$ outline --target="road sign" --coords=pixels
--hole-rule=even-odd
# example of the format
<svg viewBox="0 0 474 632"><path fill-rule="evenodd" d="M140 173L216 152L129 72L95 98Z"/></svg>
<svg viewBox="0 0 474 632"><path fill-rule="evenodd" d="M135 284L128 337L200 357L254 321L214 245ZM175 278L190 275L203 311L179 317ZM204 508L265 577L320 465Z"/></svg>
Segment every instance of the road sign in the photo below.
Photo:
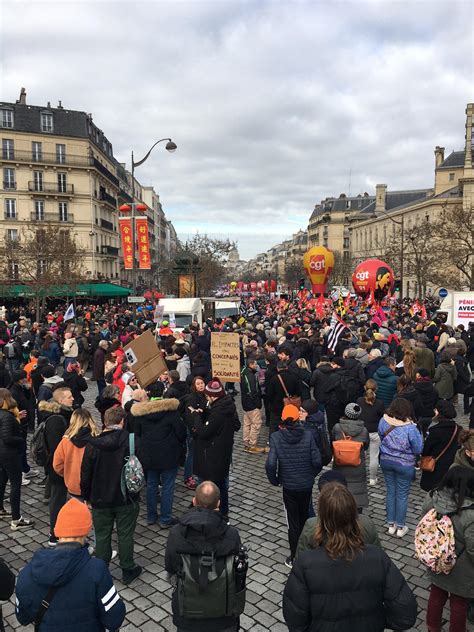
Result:
<svg viewBox="0 0 474 632"><path fill-rule="evenodd" d="M439 297L442 298L446 298L448 295L448 290L445 288L440 288L438 292Z"/></svg>
<svg viewBox="0 0 474 632"><path fill-rule="evenodd" d="M130 303L144 303L146 299L142 296L128 296L127 300L129 304Z"/></svg>

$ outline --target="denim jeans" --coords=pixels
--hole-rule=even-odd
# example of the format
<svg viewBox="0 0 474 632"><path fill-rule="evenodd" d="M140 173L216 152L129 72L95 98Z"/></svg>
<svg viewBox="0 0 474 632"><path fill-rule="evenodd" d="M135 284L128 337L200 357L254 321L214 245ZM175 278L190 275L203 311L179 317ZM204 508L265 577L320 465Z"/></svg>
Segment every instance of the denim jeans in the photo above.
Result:
<svg viewBox="0 0 474 632"><path fill-rule="evenodd" d="M376 479L379 465L379 459L380 437L377 431L373 433L369 433L370 440L369 449L370 460L369 463L369 479Z"/></svg>
<svg viewBox="0 0 474 632"><path fill-rule="evenodd" d="M107 385L105 379L103 378L98 378L97 381L98 395L100 399L101 396L103 391Z"/></svg>
<svg viewBox="0 0 474 632"><path fill-rule="evenodd" d="M158 518L157 510L158 492L158 487L161 478L160 524L169 524L172 520L172 512L174 492L175 481L177 474L178 468L176 467L171 469L162 471L158 470L148 470L147 479L147 521L154 524Z"/></svg>
<svg viewBox="0 0 474 632"><path fill-rule="evenodd" d="M414 479L414 473L415 471L413 466L403 466L382 460L380 464L384 475L386 486L386 505L387 523L394 524L400 527L404 527L406 518L408 499L411 484Z"/></svg>
<svg viewBox="0 0 474 632"><path fill-rule="evenodd" d="M193 464L193 439L191 433L189 429L187 429L186 445L187 449L185 462L184 467L184 479L185 481L192 476Z"/></svg>

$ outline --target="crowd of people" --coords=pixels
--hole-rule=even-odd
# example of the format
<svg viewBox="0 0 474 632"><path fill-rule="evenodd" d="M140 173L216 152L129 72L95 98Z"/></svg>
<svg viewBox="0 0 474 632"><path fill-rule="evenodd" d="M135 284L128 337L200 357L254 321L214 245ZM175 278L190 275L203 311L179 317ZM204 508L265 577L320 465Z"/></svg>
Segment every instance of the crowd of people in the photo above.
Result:
<svg viewBox="0 0 474 632"><path fill-rule="evenodd" d="M474 590L474 428L474 326L451 328L436 317L434 301L425 301L424 314L414 313L409 303L390 302L381 316L359 302L345 306L338 319L345 325L336 341L332 336L331 305L318 308L300 296L293 299L247 298L239 316L191 323L179 333L165 321L156 327L156 341L169 368L142 389L123 348L146 329L155 329L151 310L144 308L137 319L125 305L86 306L77 310L74 322L65 321L62 311L50 312L38 323L27 310L13 310L0 325L0 514L13 531L32 528L35 517L23 514L22 489L35 479L49 514L50 538L20 573L16 584L17 618L22 625L34 622L39 630L119 629L126 609L107 568L117 556L125 586L131 584L143 571L134 558L134 534L140 510L141 471L146 480L144 499L147 524L170 530L164 563L173 586L173 620L180 632L237 630L245 605L246 556L237 529L239 508L232 505L229 472L236 457L233 440L242 427L243 452L264 461L268 484L281 487L288 527L288 553L285 564L291 570L283 595L283 615L290 631L411 629L417 619L417 599L390 557L383 551L370 512L369 487L385 482L387 535L412 543L416 534L406 524L412 486L417 479L427 498L420 519L432 511L450 521L453 568L441 575L428 568L430 591L426 619L429 632L441 631L443 605L450 599L450 632L464 631ZM222 383L211 371L211 333L221 331L238 333L241 347L241 383ZM178 478L194 495L188 513L178 518L172 509ZM0 598L7 598L12 572L0 564ZM126 463L133 464L136 488L129 486L123 471ZM94 408L84 407L84 392L94 389ZM317 508L312 504L315 481L319 490ZM114 528L117 534L118 550L111 548Z"/></svg>

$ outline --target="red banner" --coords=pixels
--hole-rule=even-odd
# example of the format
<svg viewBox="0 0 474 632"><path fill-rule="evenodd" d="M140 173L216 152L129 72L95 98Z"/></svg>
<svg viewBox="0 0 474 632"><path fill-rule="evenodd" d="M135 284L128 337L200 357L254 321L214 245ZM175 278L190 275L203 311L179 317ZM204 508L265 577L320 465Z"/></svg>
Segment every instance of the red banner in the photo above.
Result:
<svg viewBox="0 0 474 632"><path fill-rule="evenodd" d="M124 261L124 269L133 269L133 248L132 225L130 218L120 218L119 222L121 241L121 245L123 253Z"/></svg>
<svg viewBox="0 0 474 632"><path fill-rule="evenodd" d="M147 218L136 218L136 225L138 248L139 269L151 269L151 263L148 232L148 222Z"/></svg>

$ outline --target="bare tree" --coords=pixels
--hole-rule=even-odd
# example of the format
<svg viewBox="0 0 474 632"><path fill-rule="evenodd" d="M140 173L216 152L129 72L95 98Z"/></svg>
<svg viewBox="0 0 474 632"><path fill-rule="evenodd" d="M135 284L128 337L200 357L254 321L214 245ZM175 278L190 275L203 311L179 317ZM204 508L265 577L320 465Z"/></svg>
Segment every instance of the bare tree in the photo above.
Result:
<svg viewBox="0 0 474 632"><path fill-rule="evenodd" d="M216 238L211 238L206 235L196 234L186 242L185 249L195 255L199 259L198 268L196 273L197 281L197 286L201 295L207 295L218 286L220 282L226 280L227 274L226 264L230 253L235 248L235 243L228 239L224 240Z"/></svg>
<svg viewBox="0 0 474 632"><path fill-rule="evenodd" d="M49 296L57 294L59 288L65 295L74 296L77 284L86 280L82 263L85 253L79 246L69 230L57 230L57 227L49 225L40 228L29 226L21 230L18 239L11 240L6 235L3 250L4 259L3 276L6 282L10 283L16 281L28 287L28 294L33 297L36 309L36 316L39 320L41 302L46 300Z"/></svg>
<svg viewBox="0 0 474 632"><path fill-rule="evenodd" d="M333 270L330 277L330 281L332 285L342 285L348 288L350 287L351 279L353 271L353 259L348 252L346 255L338 251L334 251L334 257L335 261Z"/></svg>
<svg viewBox="0 0 474 632"><path fill-rule="evenodd" d="M289 258L285 264L284 277L286 283L292 288L296 288L300 279L305 276L303 265L302 257L297 258L293 257L294 258Z"/></svg>

